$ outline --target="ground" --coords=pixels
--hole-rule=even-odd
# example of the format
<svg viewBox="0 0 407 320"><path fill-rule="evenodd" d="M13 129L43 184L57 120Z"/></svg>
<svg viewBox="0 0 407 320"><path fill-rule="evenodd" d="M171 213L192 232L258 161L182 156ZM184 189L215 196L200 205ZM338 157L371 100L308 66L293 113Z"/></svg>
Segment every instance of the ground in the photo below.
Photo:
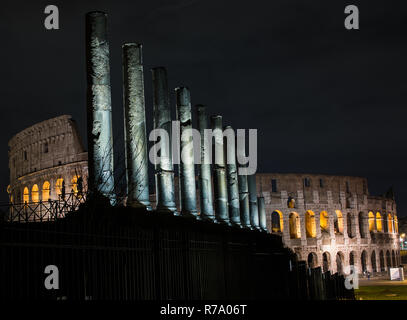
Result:
<svg viewBox="0 0 407 320"><path fill-rule="evenodd" d="M407 280L401 281L379 280L359 280L359 289L355 290L355 295L357 300L407 300Z"/></svg>

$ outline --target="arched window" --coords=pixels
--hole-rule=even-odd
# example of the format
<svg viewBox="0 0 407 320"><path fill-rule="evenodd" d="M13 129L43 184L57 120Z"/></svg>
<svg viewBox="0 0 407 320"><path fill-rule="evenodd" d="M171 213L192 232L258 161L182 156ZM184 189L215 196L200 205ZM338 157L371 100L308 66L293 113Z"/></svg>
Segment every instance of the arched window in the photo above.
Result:
<svg viewBox="0 0 407 320"><path fill-rule="evenodd" d="M396 258L394 250L392 250L392 266L395 267L397 266Z"/></svg>
<svg viewBox="0 0 407 320"><path fill-rule="evenodd" d="M336 258L337 272L339 274L343 274L343 266L344 256L342 252L337 252Z"/></svg>
<svg viewBox="0 0 407 320"><path fill-rule="evenodd" d="M389 251L387 249L386 253L386 257L387 271L390 267L391 269L391 256Z"/></svg>
<svg viewBox="0 0 407 320"><path fill-rule="evenodd" d="M322 211L320 214L320 225L321 231L328 232L329 234L329 216L327 212L326 211Z"/></svg>
<svg viewBox="0 0 407 320"><path fill-rule="evenodd" d="M330 253L328 252L324 252L323 255L323 271L324 273L330 271L331 262Z"/></svg>
<svg viewBox="0 0 407 320"><path fill-rule="evenodd" d="M371 260L372 270L373 272L377 272L376 258L376 254L374 250L373 249L371 256Z"/></svg>
<svg viewBox="0 0 407 320"><path fill-rule="evenodd" d="M81 177L77 175L73 176L73 177L71 181L72 185L72 191L76 196L78 193L78 179Z"/></svg>
<svg viewBox="0 0 407 320"><path fill-rule="evenodd" d="M29 191L28 187L25 187L23 193L23 202L25 203L29 203Z"/></svg>
<svg viewBox="0 0 407 320"><path fill-rule="evenodd" d="M387 228L388 233L393 233L393 221L392 216L389 212L387 215L387 224L388 230Z"/></svg>
<svg viewBox="0 0 407 320"><path fill-rule="evenodd" d="M317 253L311 252L308 256L308 260L307 258L308 263L308 267L311 268L316 268L318 265L318 258L316 254Z"/></svg>
<svg viewBox="0 0 407 320"><path fill-rule="evenodd" d="M50 197L50 183L47 181L46 180L43 184L42 191L42 201L48 201Z"/></svg>
<svg viewBox="0 0 407 320"><path fill-rule="evenodd" d="M306 232L306 236L309 238L315 238L316 236L316 230L315 213L310 210L308 210L305 215Z"/></svg>
<svg viewBox="0 0 407 320"><path fill-rule="evenodd" d="M378 213L377 211L376 216L376 228L378 232L383 232L382 217L379 211Z"/></svg>
<svg viewBox="0 0 407 320"><path fill-rule="evenodd" d="M358 216L359 224L359 231L361 238L366 238L367 234L366 230L366 226L367 220L364 212L360 212Z"/></svg>
<svg viewBox="0 0 407 320"><path fill-rule="evenodd" d="M347 214L347 230L348 236L349 238L353 238L355 236L354 229L354 223L352 217L352 215L349 211Z"/></svg>
<svg viewBox="0 0 407 320"><path fill-rule="evenodd" d="M339 210L335 210L335 218L334 225L335 233L338 234L343 234L343 216L341 211Z"/></svg>
<svg viewBox="0 0 407 320"><path fill-rule="evenodd" d="M363 250L361 256L361 260L362 272L368 271L367 270L367 254L365 250Z"/></svg>
<svg viewBox="0 0 407 320"><path fill-rule="evenodd" d="M394 231L395 233L399 233L398 226L398 219L396 215L394 215Z"/></svg>
<svg viewBox="0 0 407 320"><path fill-rule="evenodd" d="M32 198L32 202L39 202L39 189L37 184L34 184L32 188L32 192L31 194Z"/></svg>
<svg viewBox="0 0 407 320"><path fill-rule="evenodd" d="M301 238L301 229L300 220L298 215L296 212L292 212L289 216L289 220L290 238L292 239L296 239Z"/></svg>
<svg viewBox="0 0 407 320"><path fill-rule="evenodd" d="M376 226L375 223L375 216L373 212L371 210L368 215L368 219L369 231L372 232L374 231Z"/></svg>
<svg viewBox="0 0 407 320"><path fill-rule="evenodd" d="M60 179L57 179L56 184L56 193L58 196L62 194L62 190L64 185L64 180L62 178L58 178Z"/></svg>
<svg viewBox="0 0 407 320"><path fill-rule="evenodd" d="M384 254L382 250L381 250L379 254L380 266L380 270L381 272L385 271L385 263Z"/></svg>
<svg viewBox="0 0 407 320"><path fill-rule="evenodd" d="M272 228L272 232L283 232L283 215L281 211L277 210L274 210L271 216Z"/></svg>

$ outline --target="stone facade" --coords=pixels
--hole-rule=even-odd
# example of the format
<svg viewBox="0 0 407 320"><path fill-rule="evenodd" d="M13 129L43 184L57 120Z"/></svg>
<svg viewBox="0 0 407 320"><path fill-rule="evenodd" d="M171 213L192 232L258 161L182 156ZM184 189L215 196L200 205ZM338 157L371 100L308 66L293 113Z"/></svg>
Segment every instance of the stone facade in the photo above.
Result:
<svg viewBox="0 0 407 320"><path fill-rule="evenodd" d="M15 204L36 202L49 200L56 200L61 192L62 181L64 181L66 195L77 189L77 179L81 176L83 183L83 190L86 191L88 171L87 153L84 148L74 120L68 115L63 115L34 125L20 132L9 140L9 157L10 183L8 190L10 201Z"/></svg>
<svg viewBox="0 0 407 320"><path fill-rule="evenodd" d="M400 262L398 227L396 204L393 198L378 197L369 195L367 179L358 177L305 174L297 174L259 173L257 177L257 189L265 199L268 231L281 234L284 244L295 252L300 260L305 260L310 266L321 266L325 271L329 270L333 272L347 272L348 265L355 265L359 271L382 272L387 270L389 266L398 266Z"/></svg>

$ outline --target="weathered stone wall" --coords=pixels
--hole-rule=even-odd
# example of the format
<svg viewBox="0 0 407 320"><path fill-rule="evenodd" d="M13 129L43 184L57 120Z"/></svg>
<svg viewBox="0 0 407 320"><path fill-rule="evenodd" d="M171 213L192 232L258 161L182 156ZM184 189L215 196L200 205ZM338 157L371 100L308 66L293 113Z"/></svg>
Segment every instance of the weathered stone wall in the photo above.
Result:
<svg viewBox="0 0 407 320"><path fill-rule="evenodd" d="M86 187L88 174L87 155L84 148L75 123L71 116L64 115L41 122L30 127L20 132L10 139L9 144L9 156L10 184L8 190L10 198L14 203L24 203L24 190L26 187L29 191L29 202L33 202L32 192L34 185L38 185L38 199L42 201L44 182L50 182L49 193L49 199L57 199L57 180L62 178L65 182L65 187L66 193L70 193L75 183L75 177L82 177L84 190Z"/></svg>

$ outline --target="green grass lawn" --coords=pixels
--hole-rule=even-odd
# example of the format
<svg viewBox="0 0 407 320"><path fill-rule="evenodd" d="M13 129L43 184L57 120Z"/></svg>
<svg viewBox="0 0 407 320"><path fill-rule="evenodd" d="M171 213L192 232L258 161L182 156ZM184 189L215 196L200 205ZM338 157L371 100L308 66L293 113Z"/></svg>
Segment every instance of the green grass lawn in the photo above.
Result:
<svg viewBox="0 0 407 320"><path fill-rule="evenodd" d="M367 286L359 287L359 289L355 290L355 295L357 300L403 300L407 300L407 286L405 285L401 286L394 285L390 286Z"/></svg>

